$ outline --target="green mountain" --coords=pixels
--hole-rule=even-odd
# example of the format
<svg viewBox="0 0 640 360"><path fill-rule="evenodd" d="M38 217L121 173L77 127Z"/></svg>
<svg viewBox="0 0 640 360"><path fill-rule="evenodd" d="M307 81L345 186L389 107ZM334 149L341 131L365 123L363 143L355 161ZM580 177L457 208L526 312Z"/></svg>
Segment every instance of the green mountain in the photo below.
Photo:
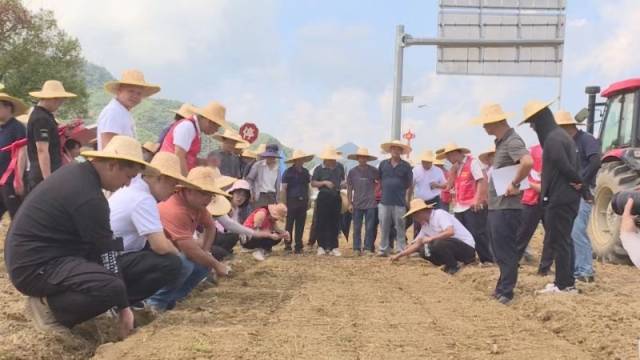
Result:
<svg viewBox="0 0 640 360"><path fill-rule="evenodd" d="M180 108L181 102L176 100L157 98L151 98L145 100L133 110L133 115L136 122L136 129L139 140L143 143L147 141L156 141L162 129L166 127L173 119L173 114L169 110ZM104 67L87 62L85 66L85 80L89 96L88 104L89 114L87 119L85 119L85 123L92 124L96 122L98 116L102 109L111 100L111 95L103 89L104 83L116 78ZM277 138L265 133L261 133L251 148L255 148L260 144L278 144L283 150L286 156L290 155L292 151L289 147L284 146ZM209 137L203 137L202 153L205 154L218 148L218 142ZM237 130L240 125L231 123L232 127Z"/></svg>

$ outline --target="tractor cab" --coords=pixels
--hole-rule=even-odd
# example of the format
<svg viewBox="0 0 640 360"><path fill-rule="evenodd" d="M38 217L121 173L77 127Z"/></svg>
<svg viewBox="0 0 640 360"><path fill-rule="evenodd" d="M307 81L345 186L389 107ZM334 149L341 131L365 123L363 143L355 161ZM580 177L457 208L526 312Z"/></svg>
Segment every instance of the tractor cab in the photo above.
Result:
<svg viewBox="0 0 640 360"><path fill-rule="evenodd" d="M605 154L611 150L635 147L640 146L640 139L638 122L640 97L640 79L632 79L615 83L601 92L601 96L607 99L606 106L599 131L599 137L602 147L602 153Z"/></svg>

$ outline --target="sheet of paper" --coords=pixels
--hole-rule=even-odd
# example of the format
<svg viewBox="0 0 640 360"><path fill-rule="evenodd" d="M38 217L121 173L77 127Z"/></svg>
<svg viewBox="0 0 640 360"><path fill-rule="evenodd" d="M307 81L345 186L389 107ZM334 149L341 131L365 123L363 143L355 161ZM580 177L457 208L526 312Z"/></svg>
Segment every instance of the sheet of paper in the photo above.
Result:
<svg viewBox="0 0 640 360"><path fill-rule="evenodd" d="M519 165L514 165L492 170L491 175L492 180L497 194L497 196L503 196L506 192L508 185L512 182L516 175L519 167ZM527 177L520 184L520 190L524 190L530 187Z"/></svg>

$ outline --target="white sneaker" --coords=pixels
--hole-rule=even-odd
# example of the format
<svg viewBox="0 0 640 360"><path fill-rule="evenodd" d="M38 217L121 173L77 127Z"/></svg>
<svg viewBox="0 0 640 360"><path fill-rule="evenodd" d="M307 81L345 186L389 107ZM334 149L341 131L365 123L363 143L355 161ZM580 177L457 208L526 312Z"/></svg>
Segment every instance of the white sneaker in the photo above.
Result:
<svg viewBox="0 0 640 360"><path fill-rule="evenodd" d="M335 248L331 250L331 255L335 256L336 257L340 257L341 255L341 253L338 248Z"/></svg>
<svg viewBox="0 0 640 360"><path fill-rule="evenodd" d="M253 257L258 261L264 261L265 259L265 257L264 253L262 249L256 249L252 254Z"/></svg>
<svg viewBox="0 0 640 360"><path fill-rule="evenodd" d="M324 256L326 253L324 249L322 247L318 247L317 252L317 256Z"/></svg>
<svg viewBox="0 0 640 360"><path fill-rule="evenodd" d="M566 289L559 289L555 284L551 283L552 284L547 284L544 289L536 291L536 294L540 295L549 294L579 294L579 293L578 289L573 286L565 288Z"/></svg>

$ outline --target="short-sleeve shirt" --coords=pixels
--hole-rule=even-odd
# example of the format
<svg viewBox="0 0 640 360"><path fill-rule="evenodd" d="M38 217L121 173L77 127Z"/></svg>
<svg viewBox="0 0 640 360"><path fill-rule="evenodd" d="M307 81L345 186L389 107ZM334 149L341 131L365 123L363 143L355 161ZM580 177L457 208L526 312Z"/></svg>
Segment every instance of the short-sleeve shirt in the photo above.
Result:
<svg viewBox="0 0 640 360"><path fill-rule="evenodd" d="M199 123L197 119L194 114L194 121L183 121L176 125L173 131L173 145L176 146L177 145L185 151L189 151L195 138L200 130Z"/></svg>
<svg viewBox="0 0 640 360"><path fill-rule="evenodd" d="M234 153L219 150L215 152L220 159L219 169L222 175L237 178L242 178L242 173L241 169L242 167L242 163L240 157Z"/></svg>
<svg viewBox="0 0 640 360"><path fill-rule="evenodd" d="M134 120L129 110L126 109L117 99L113 98L103 109L99 115L97 122L97 133L98 151L104 147L101 141L101 133L113 133L119 135L123 135L135 138L136 136L135 125Z"/></svg>
<svg viewBox="0 0 640 360"><path fill-rule="evenodd" d="M430 237L434 236L442 232L452 226L454 233L453 238L457 239L470 246L475 248L475 242L473 236L455 216L441 209L434 209L431 214L428 223L422 225L419 236Z"/></svg>
<svg viewBox="0 0 640 360"><path fill-rule="evenodd" d="M5 244L5 259L9 273L19 269L29 272L42 266L50 261L64 257L78 257L97 262L101 254L113 250L114 243L109 221L109 206L101 188L100 177L91 162L69 164L56 172L32 191L21 206L14 219ZM15 284L18 279L12 278Z"/></svg>
<svg viewBox="0 0 640 360"><path fill-rule="evenodd" d="M406 206L406 192L413 184L413 174L411 165L403 159L394 167L391 163L390 158L380 162L379 169L382 193L381 204L388 206Z"/></svg>
<svg viewBox="0 0 640 360"><path fill-rule="evenodd" d="M6 122L0 126L0 148L2 148L10 145L13 143L26 137L26 129L24 125L13 117ZM0 176L2 176L8 167L11 161L11 151L2 151L0 154Z"/></svg>
<svg viewBox="0 0 640 360"><path fill-rule="evenodd" d="M324 186L320 187L318 191L332 191L339 192L340 188L342 182L345 178L344 168L337 165L336 163L336 167L332 168L325 167L324 165L320 165L315 168L313 173L312 180L315 181L329 181L334 184L334 188L330 189Z"/></svg>
<svg viewBox="0 0 640 360"><path fill-rule="evenodd" d="M440 184L446 184L446 180L442 169L432 165L427 171L422 164L413 167L413 179L415 186L414 196L425 201L433 199L441 195L441 189L431 187L431 183L434 182Z"/></svg>
<svg viewBox="0 0 640 360"><path fill-rule="evenodd" d="M593 156L600 156L600 145L599 141L590 134L579 129L574 138L575 142L581 169L586 169L589 164L589 159ZM591 187L595 187L596 176L594 176L589 179L584 179L584 174L580 174L583 178L583 180Z"/></svg>
<svg viewBox="0 0 640 360"><path fill-rule="evenodd" d="M43 178L39 164L36 142L48 142L49 155L50 159L50 169L52 173L61 167L62 161L60 138L58 134L58 126L52 113L46 109L36 105L29 118L27 126L27 152L30 165L29 172L29 178L35 183L39 183Z"/></svg>
<svg viewBox="0 0 640 360"><path fill-rule="evenodd" d="M353 196L352 201L354 209L362 210L376 208L377 204L375 196L375 190L376 182L379 178L379 174L378 169L370 165L362 166L358 165L350 170L347 177L347 185L353 192Z"/></svg>
<svg viewBox="0 0 640 360"><path fill-rule="evenodd" d="M176 245L181 241L193 239L194 234L198 226L200 225L206 228L211 228L215 225L211 216L206 209L200 209L198 210L188 207L185 199L182 193L179 192L174 194L167 200L158 205L161 220L164 230L166 236Z"/></svg>
<svg viewBox="0 0 640 360"><path fill-rule="evenodd" d="M496 151L494 159L493 168L497 169L518 164L521 158L529 153L524 142L520 136L511 127L501 139L495 141ZM522 209L521 201L522 193L516 196L499 196L498 198L493 181L491 178L489 189L488 206L490 210L515 209Z"/></svg>
<svg viewBox="0 0 640 360"><path fill-rule="evenodd" d="M282 183L287 185L286 193L287 199L308 199L309 195L309 186L311 179L309 171L305 167L300 168L294 167L296 166L291 166L285 170L282 179Z"/></svg>
<svg viewBox="0 0 640 360"><path fill-rule="evenodd" d="M140 251L144 248L147 242L147 236L156 233L162 233L163 229L156 201L152 194L146 181L141 177L137 177L132 180L130 186L120 189L111 195L109 199L110 215L110 219L111 227L115 237L122 237L124 246L124 252Z"/></svg>

